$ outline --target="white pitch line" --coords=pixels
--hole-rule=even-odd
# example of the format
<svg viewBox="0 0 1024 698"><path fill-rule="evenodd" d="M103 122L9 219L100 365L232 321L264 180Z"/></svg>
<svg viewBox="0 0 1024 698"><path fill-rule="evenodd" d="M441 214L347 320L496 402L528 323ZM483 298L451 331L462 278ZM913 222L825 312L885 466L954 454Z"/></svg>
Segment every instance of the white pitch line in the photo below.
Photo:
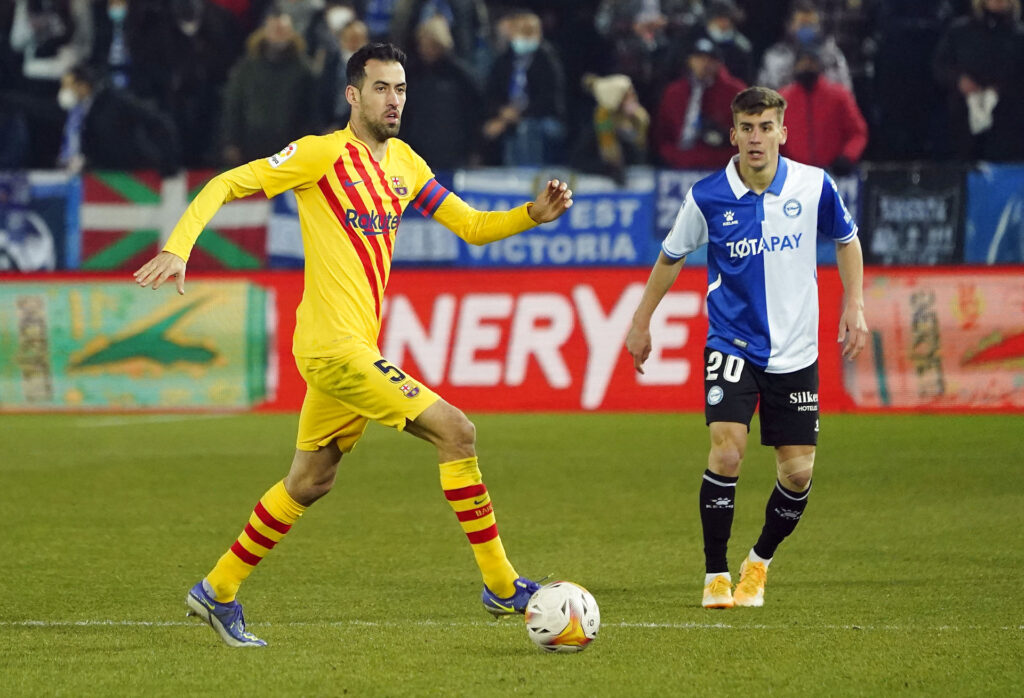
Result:
<svg viewBox="0 0 1024 698"><path fill-rule="evenodd" d="M1012 626L984 626L976 625L966 626L946 625L925 627L890 625L879 626L859 625L828 625L806 626L751 624L705 623L696 622L674 623L614 622L602 626L633 629L716 630L833 630L907 632L935 631L948 632L993 630L1006 631L1024 630L1024 625ZM358 627L406 627L410 626L429 627L481 627L495 625L494 621L481 621L469 622L424 620L408 622L349 620L345 621L306 622L299 621L282 623L265 622L252 625L262 627L320 627L324 626L339 627L349 626ZM24 620L20 621L0 621L0 627L102 627L106 626L127 627L180 627L197 625L199 621L78 620Z"/></svg>
<svg viewBox="0 0 1024 698"><path fill-rule="evenodd" d="M128 425L147 423L164 423L197 420L220 419L232 416L238 416L234 413L216 413L212 414L155 414L149 415L143 414L120 417L121 416L99 417L84 417L76 420L75 426L91 428L96 427L118 427Z"/></svg>

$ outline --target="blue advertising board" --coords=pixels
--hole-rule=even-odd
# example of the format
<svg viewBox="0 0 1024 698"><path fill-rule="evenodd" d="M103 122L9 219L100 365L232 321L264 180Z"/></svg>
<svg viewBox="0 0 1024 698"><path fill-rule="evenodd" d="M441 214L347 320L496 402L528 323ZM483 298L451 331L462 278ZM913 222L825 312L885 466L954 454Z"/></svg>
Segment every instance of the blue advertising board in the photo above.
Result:
<svg viewBox="0 0 1024 698"><path fill-rule="evenodd" d="M564 179L573 191L574 204L560 219L512 237L483 246L471 246L434 221L419 219L407 211L399 229L394 260L396 264L436 264L475 268L483 267L646 266L656 258L660 242L654 228L655 194L653 169L633 168L624 188L617 188L611 180L600 177L526 169L478 170L457 172L452 188L469 205L479 210L509 210L534 198L549 178Z"/></svg>

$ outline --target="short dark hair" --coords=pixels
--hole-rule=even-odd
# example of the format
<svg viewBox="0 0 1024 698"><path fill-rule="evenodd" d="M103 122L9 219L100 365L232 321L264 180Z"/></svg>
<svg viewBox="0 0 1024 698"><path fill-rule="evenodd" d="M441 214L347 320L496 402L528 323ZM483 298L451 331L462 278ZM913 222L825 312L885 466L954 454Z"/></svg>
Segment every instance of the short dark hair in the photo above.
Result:
<svg viewBox="0 0 1024 698"><path fill-rule="evenodd" d="M777 109L780 121L782 120L787 103L784 97L776 91L766 87L754 86L739 92L734 98L731 104L731 108L734 120L740 114L752 115L761 113L767 109Z"/></svg>
<svg viewBox="0 0 1024 698"><path fill-rule="evenodd" d="M346 70L347 84L355 87L360 90L366 76L365 65L370 60L378 60L384 62L397 62L404 67L406 60L406 54L398 47L390 43L372 43L364 46L356 51L348 61Z"/></svg>

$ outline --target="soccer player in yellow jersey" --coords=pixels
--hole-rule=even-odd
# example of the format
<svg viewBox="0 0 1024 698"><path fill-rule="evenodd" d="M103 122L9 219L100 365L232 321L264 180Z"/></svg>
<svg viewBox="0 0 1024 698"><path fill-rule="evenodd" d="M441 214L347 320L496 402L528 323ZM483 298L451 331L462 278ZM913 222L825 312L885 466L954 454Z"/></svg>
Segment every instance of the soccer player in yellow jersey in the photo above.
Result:
<svg viewBox="0 0 1024 698"><path fill-rule="evenodd" d="M349 126L328 135L303 137L272 156L229 170L211 180L185 211L162 251L133 274L139 286L156 288L173 277L179 293L183 294L187 258L199 234L223 203L261 191L270 197L292 188L296 194L306 260L304 296L297 310L293 354L308 389L300 412L296 451L288 474L260 498L242 532L207 575L190 590L185 600L191 612L209 623L225 643L236 648L267 644L246 629L241 605L234 599L240 586L266 554L283 538L307 507L331 490L341 457L355 446L370 419L422 438L437 447L442 489L471 545L484 582L483 607L496 616L521 613L538 584L518 575L506 556L497 528L491 501L477 464L474 426L461 411L380 355L377 342L394 241L402 215L408 206L434 218L471 244L485 244L559 218L573 203L566 183L550 180L535 201L507 212L479 212L437 183L425 161L397 137L406 96L405 53L390 44L371 44L358 51L348 62L346 97L352 108Z"/></svg>

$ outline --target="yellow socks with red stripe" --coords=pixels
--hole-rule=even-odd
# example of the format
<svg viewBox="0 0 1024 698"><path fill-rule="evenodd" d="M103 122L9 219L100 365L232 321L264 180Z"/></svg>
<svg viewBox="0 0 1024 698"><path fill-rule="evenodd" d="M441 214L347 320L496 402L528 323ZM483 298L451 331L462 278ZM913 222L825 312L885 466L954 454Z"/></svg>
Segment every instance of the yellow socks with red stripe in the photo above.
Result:
<svg viewBox="0 0 1024 698"><path fill-rule="evenodd" d="M231 547L219 560L206 579L218 602L227 603L234 599L241 584L265 556L287 533L306 508L295 501L288 493L282 480L265 493L255 507L245 528Z"/></svg>
<svg viewBox="0 0 1024 698"><path fill-rule="evenodd" d="M440 477L445 496L454 511L470 543L485 584L497 596L507 598L515 593L514 581L518 575L508 560L499 536L492 505L486 486L482 482L477 457L463 459L440 464Z"/></svg>

